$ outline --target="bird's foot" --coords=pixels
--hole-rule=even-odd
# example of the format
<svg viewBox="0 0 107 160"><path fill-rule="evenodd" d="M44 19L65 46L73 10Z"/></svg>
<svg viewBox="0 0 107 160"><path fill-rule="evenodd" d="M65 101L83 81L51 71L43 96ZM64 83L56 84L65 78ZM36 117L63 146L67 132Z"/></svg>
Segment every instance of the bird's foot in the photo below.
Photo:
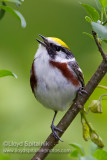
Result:
<svg viewBox="0 0 107 160"><path fill-rule="evenodd" d="M62 133L64 132L52 124L51 126L52 132L54 137L62 142L63 142L59 136L58 135L56 131L58 131Z"/></svg>
<svg viewBox="0 0 107 160"><path fill-rule="evenodd" d="M80 87L78 91L78 92L80 95L87 94L88 96L88 93L85 89L84 91L84 87Z"/></svg>

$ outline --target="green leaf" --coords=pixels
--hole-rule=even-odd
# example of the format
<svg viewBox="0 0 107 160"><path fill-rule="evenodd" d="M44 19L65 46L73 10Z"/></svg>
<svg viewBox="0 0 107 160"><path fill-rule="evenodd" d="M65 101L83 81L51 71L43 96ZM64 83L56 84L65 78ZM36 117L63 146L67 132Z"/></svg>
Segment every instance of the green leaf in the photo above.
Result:
<svg viewBox="0 0 107 160"><path fill-rule="evenodd" d="M0 19L2 19L4 17L5 13L6 12L2 9L0 9Z"/></svg>
<svg viewBox="0 0 107 160"><path fill-rule="evenodd" d="M95 143L91 143L88 148L88 155L93 155L98 148L98 147Z"/></svg>
<svg viewBox="0 0 107 160"><path fill-rule="evenodd" d="M23 16L19 11L15 10L15 12L19 18L19 19L21 23L21 25L24 29L26 26L26 22Z"/></svg>
<svg viewBox="0 0 107 160"><path fill-rule="evenodd" d="M90 34L86 32L83 32L84 35L86 35L94 40L93 36Z"/></svg>
<svg viewBox="0 0 107 160"><path fill-rule="evenodd" d="M20 4L22 3L18 0L0 0L0 1L11 2L19 4Z"/></svg>
<svg viewBox="0 0 107 160"><path fill-rule="evenodd" d="M24 18L21 13L16 10L12 9L11 7L5 6L0 5L0 9L1 8L8 12L14 16L21 22L21 25L24 29L26 26L26 22Z"/></svg>
<svg viewBox="0 0 107 160"><path fill-rule="evenodd" d="M107 7L107 0L99 0L103 8Z"/></svg>
<svg viewBox="0 0 107 160"><path fill-rule="evenodd" d="M0 77L11 76L15 77L16 79L17 77L15 74L8 70L0 70Z"/></svg>
<svg viewBox="0 0 107 160"><path fill-rule="evenodd" d="M93 22L91 23L93 30L99 35L97 36L103 40L107 40L107 26L106 25L104 26L98 23Z"/></svg>
<svg viewBox="0 0 107 160"><path fill-rule="evenodd" d="M5 14L5 10L1 9L0 10L0 19L2 19L3 18ZM4 6L6 6L6 3L2 1L1 4Z"/></svg>
<svg viewBox="0 0 107 160"><path fill-rule="evenodd" d="M95 0L98 8L101 12L102 7L100 2L98 1L100 0Z"/></svg>
<svg viewBox="0 0 107 160"><path fill-rule="evenodd" d="M105 43L107 43L107 40L104 40Z"/></svg>
<svg viewBox="0 0 107 160"><path fill-rule="evenodd" d="M85 9L93 21L96 22L99 20L99 14L96 9L87 4L81 4Z"/></svg>
<svg viewBox="0 0 107 160"><path fill-rule="evenodd" d="M87 16L85 16L85 20L90 23L92 22L91 18Z"/></svg>
<svg viewBox="0 0 107 160"><path fill-rule="evenodd" d="M70 146L71 146L78 150L81 155L83 156L85 153L83 147L81 145L74 143L70 144Z"/></svg>
<svg viewBox="0 0 107 160"><path fill-rule="evenodd" d="M80 160L97 160L97 159L91 156L87 156L83 157L80 157Z"/></svg>
<svg viewBox="0 0 107 160"><path fill-rule="evenodd" d="M107 160L107 152L103 150L97 150L94 154L93 156L98 160Z"/></svg>
<svg viewBox="0 0 107 160"><path fill-rule="evenodd" d="M75 150L70 153L70 157L77 157L77 159L80 154L78 151L79 150Z"/></svg>

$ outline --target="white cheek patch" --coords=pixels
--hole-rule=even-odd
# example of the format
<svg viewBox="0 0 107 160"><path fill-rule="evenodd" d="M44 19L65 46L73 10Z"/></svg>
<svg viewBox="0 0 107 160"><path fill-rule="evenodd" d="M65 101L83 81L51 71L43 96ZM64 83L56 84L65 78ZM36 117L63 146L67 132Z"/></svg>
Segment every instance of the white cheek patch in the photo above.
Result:
<svg viewBox="0 0 107 160"><path fill-rule="evenodd" d="M60 57L61 59L65 59L66 57L65 53L61 51L57 51L57 53L56 57Z"/></svg>
<svg viewBox="0 0 107 160"><path fill-rule="evenodd" d="M68 62L74 62L76 61L74 57L70 59L66 59L65 57L63 58L64 57L59 55L59 56L58 55L56 56L55 61L62 62L63 64L64 62L68 63ZM62 55L62 52L61 52ZM65 56L66 56L66 55Z"/></svg>

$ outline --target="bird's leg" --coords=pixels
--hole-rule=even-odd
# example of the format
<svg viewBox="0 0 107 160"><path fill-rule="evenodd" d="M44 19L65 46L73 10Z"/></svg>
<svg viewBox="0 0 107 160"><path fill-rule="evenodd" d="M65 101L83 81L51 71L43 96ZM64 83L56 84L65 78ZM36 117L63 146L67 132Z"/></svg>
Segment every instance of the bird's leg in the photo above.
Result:
<svg viewBox="0 0 107 160"><path fill-rule="evenodd" d="M63 142L59 136L58 135L56 131L62 132L64 132L55 126L54 125L55 118L57 113L57 112L56 110L52 121L51 127L52 131L52 132L55 138L58 139Z"/></svg>

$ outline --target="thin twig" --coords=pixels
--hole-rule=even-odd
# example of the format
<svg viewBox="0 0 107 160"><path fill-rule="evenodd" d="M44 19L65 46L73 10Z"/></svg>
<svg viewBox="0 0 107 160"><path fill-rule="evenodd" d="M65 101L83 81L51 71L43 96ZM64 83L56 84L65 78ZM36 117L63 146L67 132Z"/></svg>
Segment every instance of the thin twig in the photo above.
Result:
<svg viewBox="0 0 107 160"><path fill-rule="evenodd" d="M103 58L103 59L107 61L107 57L102 48L100 43L98 41L97 36L96 38L97 35L95 31L92 31L93 36L97 46Z"/></svg>
<svg viewBox="0 0 107 160"><path fill-rule="evenodd" d="M83 107L86 102L89 98L90 96L93 92L99 83L103 78L104 76L107 72L107 56L103 51L100 44L98 42L96 38L96 35L94 31L93 35L95 39L96 43L103 58L103 60L99 67L98 68L89 81L86 86L85 89L86 90L88 94L82 94L84 95L78 94L77 97L74 102L70 108L63 117L60 121L58 125L57 124L57 128L58 128L64 131L65 133L65 131L69 126L72 122L79 112ZM58 141L52 134L52 132L38 151L34 156L32 159L33 160L44 160L45 158L54 147L57 143L58 145ZM57 132L58 136L60 136L61 137L63 133L59 132Z"/></svg>
<svg viewBox="0 0 107 160"><path fill-rule="evenodd" d="M99 85L96 87L107 90L107 86Z"/></svg>

